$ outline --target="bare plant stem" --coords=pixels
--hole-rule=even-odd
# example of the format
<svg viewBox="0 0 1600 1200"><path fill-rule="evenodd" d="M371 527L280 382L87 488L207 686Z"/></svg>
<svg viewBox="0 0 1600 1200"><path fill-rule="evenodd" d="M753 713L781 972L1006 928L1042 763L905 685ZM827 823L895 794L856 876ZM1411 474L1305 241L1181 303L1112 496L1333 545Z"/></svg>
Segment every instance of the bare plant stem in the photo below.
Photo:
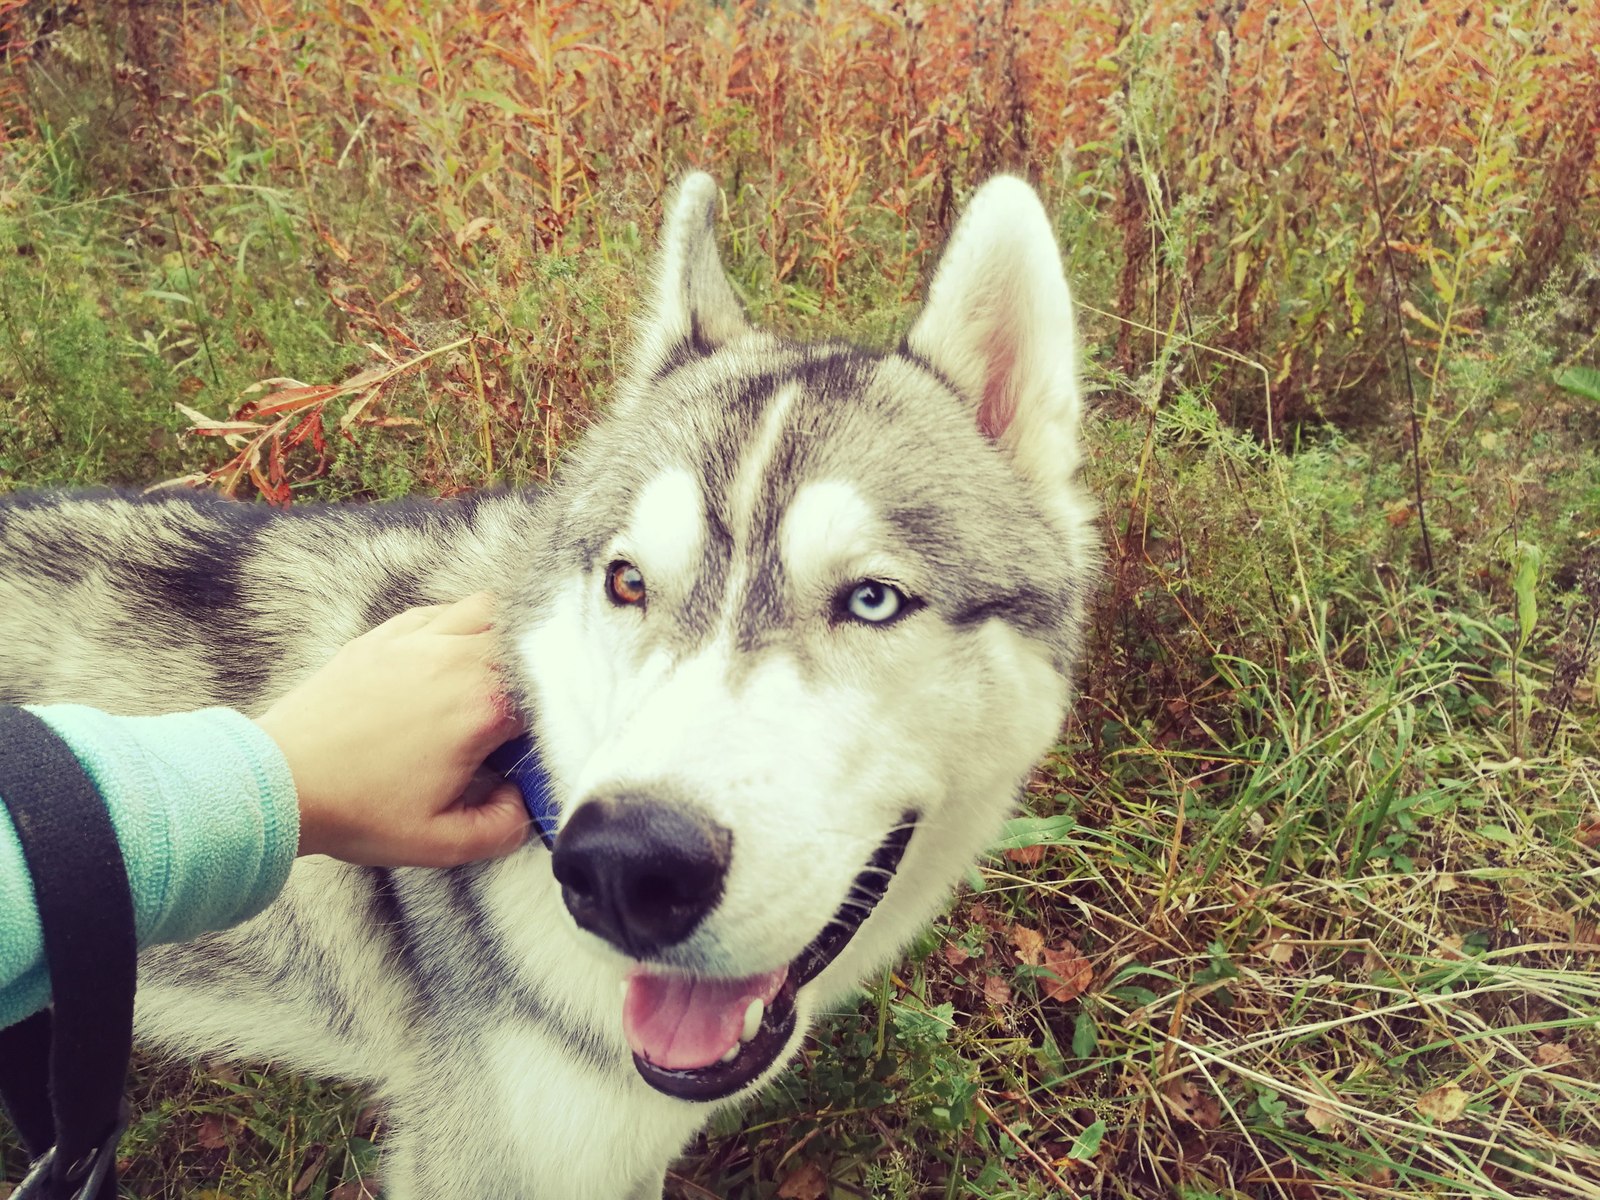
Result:
<svg viewBox="0 0 1600 1200"><path fill-rule="evenodd" d="M998 1115L981 1094L975 1097L976 1103L981 1110L1000 1127L1019 1149L1034 1162L1049 1181L1062 1191L1063 1196L1070 1198L1076 1195L1058 1172L1007 1123Z"/></svg>
<svg viewBox="0 0 1600 1200"><path fill-rule="evenodd" d="M198 286L196 277L190 265L184 238L179 225L175 199L170 214L172 221L174 237L183 267L189 298L195 309L195 324L199 334L213 385L220 387L220 377L212 351L207 331L208 315L197 294Z"/></svg>
<svg viewBox="0 0 1600 1200"><path fill-rule="evenodd" d="M1416 391L1407 350L1402 315L1399 310L1401 292L1377 171L1376 155L1367 123L1356 97L1355 84L1350 70L1348 53L1336 48L1328 39L1307 0L1300 1L1320 42L1337 61L1345 80L1353 112L1362 136L1385 267L1389 278L1389 303L1385 312L1398 339L1400 357L1409 403L1409 417L1415 500L1427 574L1431 577L1436 571L1430 535L1425 515L1423 480L1421 461L1421 432Z"/></svg>
<svg viewBox="0 0 1600 1200"><path fill-rule="evenodd" d="M1573 687L1569 685L1560 690L1556 707L1551 717L1542 752L1549 755L1573 697ZM1575 652L1576 660L1585 672L1593 665L1593 647L1597 629L1600 629L1600 608L1596 608L1590 618L1587 632L1581 645Z"/></svg>

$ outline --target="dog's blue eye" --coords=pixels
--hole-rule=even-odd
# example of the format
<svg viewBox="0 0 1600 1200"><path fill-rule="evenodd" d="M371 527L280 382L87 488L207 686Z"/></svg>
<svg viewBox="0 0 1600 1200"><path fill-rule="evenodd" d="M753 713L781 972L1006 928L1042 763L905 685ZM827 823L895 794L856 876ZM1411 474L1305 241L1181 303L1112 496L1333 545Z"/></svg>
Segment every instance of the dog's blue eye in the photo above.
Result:
<svg viewBox="0 0 1600 1200"><path fill-rule="evenodd" d="M894 620L904 611L907 605L907 596L897 588L890 584L874 580L864 580L854 585L845 598L843 607L850 617L863 622L881 624Z"/></svg>

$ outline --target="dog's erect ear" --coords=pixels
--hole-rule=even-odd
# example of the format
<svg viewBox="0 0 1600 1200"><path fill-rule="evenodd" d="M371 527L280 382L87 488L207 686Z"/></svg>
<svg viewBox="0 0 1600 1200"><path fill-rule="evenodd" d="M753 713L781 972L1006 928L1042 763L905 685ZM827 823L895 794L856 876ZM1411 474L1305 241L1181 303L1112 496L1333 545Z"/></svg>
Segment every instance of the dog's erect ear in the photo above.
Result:
<svg viewBox="0 0 1600 1200"><path fill-rule="evenodd" d="M675 361L709 353L751 327L724 273L716 249L714 230L719 194L710 176L697 172L685 178L668 205L662 231L652 302L641 329L638 369L651 376Z"/></svg>
<svg viewBox="0 0 1600 1200"><path fill-rule="evenodd" d="M996 177L974 194L948 243L930 285L928 303L907 338L907 348L944 375L975 404L979 429L1009 452L1020 469L1053 491L1067 488L1078 464L1079 403L1074 322L1070 296L1051 223L1033 189L1017 178Z"/></svg>

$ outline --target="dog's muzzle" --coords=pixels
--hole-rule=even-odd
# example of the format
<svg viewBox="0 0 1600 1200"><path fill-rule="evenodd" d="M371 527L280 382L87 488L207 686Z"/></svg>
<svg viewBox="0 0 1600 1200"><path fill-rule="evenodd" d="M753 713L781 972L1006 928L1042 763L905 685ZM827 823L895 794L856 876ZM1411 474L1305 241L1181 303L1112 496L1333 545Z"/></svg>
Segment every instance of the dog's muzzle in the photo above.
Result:
<svg viewBox="0 0 1600 1200"><path fill-rule="evenodd" d="M646 959L687 939L719 902L731 856L732 834L707 818L643 797L624 795L587 800L575 811L557 839L551 866L575 923L637 959Z"/></svg>
<svg viewBox="0 0 1600 1200"><path fill-rule="evenodd" d="M832 918L799 955L778 970L742 978L696 976L638 965L625 980L622 1022L639 1073L654 1089L684 1100L709 1101L725 1098L750 1085L774 1064L795 1032L797 992L835 960L884 896L909 845L918 814L908 811L870 857ZM732 852L732 833L706 818L635 795L591 799L577 809L556 840L552 867L576 923L639 961L688 939L720 901Z"/></svg>

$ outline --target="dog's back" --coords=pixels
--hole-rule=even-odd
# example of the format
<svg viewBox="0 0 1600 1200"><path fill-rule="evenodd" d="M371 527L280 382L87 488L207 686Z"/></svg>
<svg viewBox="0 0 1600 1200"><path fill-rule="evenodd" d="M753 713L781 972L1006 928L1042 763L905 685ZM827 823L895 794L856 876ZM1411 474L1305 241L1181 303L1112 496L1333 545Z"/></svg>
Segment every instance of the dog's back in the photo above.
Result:
<svg viewBox="0 0 1600 1200"><path fill-rule="evenodd" d="M514 494L370 506L305 505L283 510L196 493L140 494L45 492L0 497L0 702L89 703L128 716L215 704L255 713L349 640L408 606L448 601L507 580L514 566L516 543L528 538L538 511L532 497Z"/></svg>

